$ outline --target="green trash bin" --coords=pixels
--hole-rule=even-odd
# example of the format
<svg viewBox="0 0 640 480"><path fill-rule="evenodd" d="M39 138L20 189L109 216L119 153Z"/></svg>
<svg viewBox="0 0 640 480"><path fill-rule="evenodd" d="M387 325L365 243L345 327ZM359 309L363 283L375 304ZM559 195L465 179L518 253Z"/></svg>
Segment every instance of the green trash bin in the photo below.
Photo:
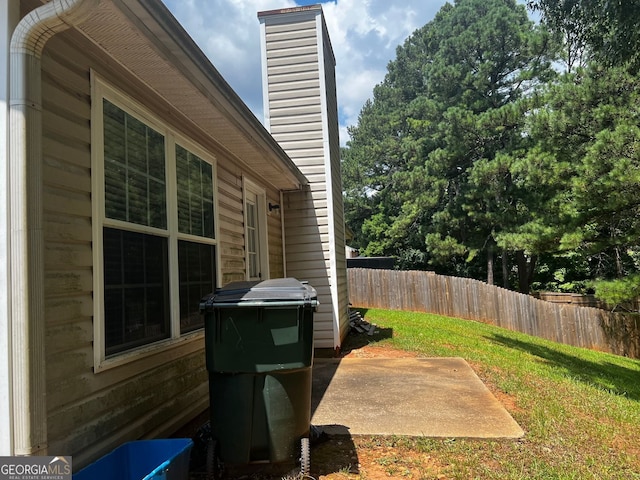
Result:
<svg viewBox="0 0 640 480"><path fill-rule="evenodd" d="M248 464L256 462L293 463L300 459L303 469L308 468L313 350L313 317L317 302L317 294L314 288L293 278L286 278L254 282L235 282L227 285L202 300L200 307L205 316L206 363L209 376L211 430L216 444L216 453L224 464Z"/></svg>

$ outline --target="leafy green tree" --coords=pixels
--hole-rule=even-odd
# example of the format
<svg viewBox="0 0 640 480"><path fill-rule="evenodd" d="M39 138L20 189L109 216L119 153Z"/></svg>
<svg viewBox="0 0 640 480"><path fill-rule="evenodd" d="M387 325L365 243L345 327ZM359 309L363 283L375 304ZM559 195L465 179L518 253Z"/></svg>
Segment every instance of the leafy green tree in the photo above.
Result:
<svg viewBox="0 0 640 480"><path fill-rule="evenodd" d="M544 22L554 31L564 37L570 56L573 51L573 58L577 59L586 54L590 58L597 60L600 64L608 66L628 66L632 72L636 73L640 67L640 31L637 27L640 23L640 6L636 0L528 0L528 5L534 10L540 13Z"/></svg>
<svg viewBox="0 0 640 480"><path fill-rule="evenodd" d="M593 278L624 278L639 271L634 258L640 238L640 142L640 89L636 77L624 67L607 68L593 64L590 68L563 76L562 81L549 87L544 103L545 108L533 112L528 118L527 132L533 144L518 167L511 172L535 195L536 187L544 194L529 221L500 236L497 243L504 245L519 245L528 250L544 250L544 245L551 246L545 251L554 253L557 269L553 276L576 278L576 271L582 275L582 281L568 283L581 284Z"/></svg>
<svg viewBox="0 0 640 480"><path fill-rule="evenodd" d="M350 129L351 138L343 157L347 204L365 205L368 218L360 217L362 225L350 224L358 232L365 254L391 254L402 258L404 267L423 267L429 264L442 272L478 277L481 271L492 281L496 233L512 222L516 209L508 170L511 152L520 149L527 139L521 133L525 120L519 101L530 96L536 87L555 75L550 66L552 46L548 36L528 19L525 8L512 0L457 0L454 5L446 4L431 22L415 32L397 51L397 59L390 63L385 80L374 89L373 100L363 107L357 126ZM360 190L348 189L357 184Z"/></svg>
<svg viewBox="0 0 640 480"><path fill-rule="evenodd" d="M600 280L593 283L596 297L605 302L610 308L615 309L621 308L628 310L627 305L640 296L640 274L636 273L623 278L612 280Z"/></svg>

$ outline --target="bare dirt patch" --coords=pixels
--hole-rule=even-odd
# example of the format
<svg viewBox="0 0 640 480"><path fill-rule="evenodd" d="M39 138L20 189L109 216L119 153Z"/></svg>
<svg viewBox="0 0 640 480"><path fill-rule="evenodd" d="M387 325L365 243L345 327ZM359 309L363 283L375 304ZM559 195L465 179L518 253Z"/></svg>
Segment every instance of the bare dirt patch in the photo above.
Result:
<svg viewBox="0 0 640 480"><path fill-rule="evenodd" d="M328 442L317 447L312 453L312 475L318 480L343 480L347 479L356 480L387 480L391 478L424 479L445 479L446 475L443 472L446 466L441 464L438 459L433 457L427 453L412 448L403 442L398 443L391 439L383 439L379 437L356 437L348 439L333 436Z"/></svg>
<svg viewBox="0 0 640 480"><path fill-rule="evenodd" d="M366 345L359 348L353 349L344 353L341 356L345 358L414 358L418 356L415 352L411 352L400 350L385 346L371 345Z"/></svg>

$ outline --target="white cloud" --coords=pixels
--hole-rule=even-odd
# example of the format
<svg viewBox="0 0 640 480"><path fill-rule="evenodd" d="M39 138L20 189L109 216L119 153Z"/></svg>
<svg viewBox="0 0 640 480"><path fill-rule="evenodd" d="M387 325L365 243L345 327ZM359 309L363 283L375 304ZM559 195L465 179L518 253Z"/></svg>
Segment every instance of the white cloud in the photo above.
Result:
<svg viewBox="0 0 640 480"><path fill-rule="evenodd" d="M348 138L346 131L347 126L356 124L359 113L366 100L372 96L373 87L384 79L388 62L395 58L395 50L411 33L431 20L446 0L407 0L403 1L375 0L338 0L323 3L323 10L337 64L336 68L337 90L340 118L341 143L345 143ZM297 2L290 0L165 0L166 5L227 81L259 119L263 121L260 53L260 31L257 12L294 6Z"/></svg>

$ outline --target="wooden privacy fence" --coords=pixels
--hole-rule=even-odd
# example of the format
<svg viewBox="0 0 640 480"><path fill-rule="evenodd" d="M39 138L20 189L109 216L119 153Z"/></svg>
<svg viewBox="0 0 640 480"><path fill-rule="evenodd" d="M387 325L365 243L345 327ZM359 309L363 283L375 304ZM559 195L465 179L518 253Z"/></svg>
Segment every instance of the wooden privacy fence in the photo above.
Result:
<svg viewBox="0 0 640 480"><path fill-rule="evenodd" d="M637 314L615 313L595 308L558 304L537 299L529 295L519 293L471 279L438 275L431 272L417 271L403 271L350 268L348 272L350 303L355 307L376 308L425 312L479 321L558 342L640 359L640 322Z"/></svg>

